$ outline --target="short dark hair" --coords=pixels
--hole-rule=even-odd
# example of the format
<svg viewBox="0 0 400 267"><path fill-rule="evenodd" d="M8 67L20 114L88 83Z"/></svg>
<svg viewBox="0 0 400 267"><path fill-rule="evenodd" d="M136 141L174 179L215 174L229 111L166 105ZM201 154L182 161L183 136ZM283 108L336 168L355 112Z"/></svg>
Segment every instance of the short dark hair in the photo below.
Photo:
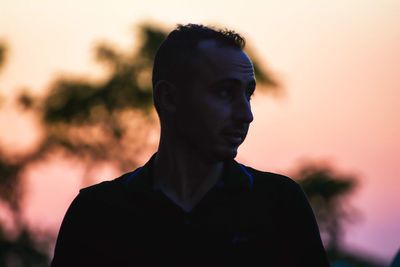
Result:
<svg viewBox="0 0 400 267"><path fill-rule="evenodd" d="M153 89L159 80L166 80L173 83L178 86L189 77L193 71L190 67L191 60L193 60L197 52L198 44L203 41L210 40L215 40L218 45L231 47L243 50L245 46L245 39L239 34L231 30L225 29L217 29L213 27L206 26L199 24L188 24L184 25L178 24L176 28L171 32L169 34L159 47L155 56L152 75L152 79ZM157 105L155 102L157 112L159 112Z"/></svg>

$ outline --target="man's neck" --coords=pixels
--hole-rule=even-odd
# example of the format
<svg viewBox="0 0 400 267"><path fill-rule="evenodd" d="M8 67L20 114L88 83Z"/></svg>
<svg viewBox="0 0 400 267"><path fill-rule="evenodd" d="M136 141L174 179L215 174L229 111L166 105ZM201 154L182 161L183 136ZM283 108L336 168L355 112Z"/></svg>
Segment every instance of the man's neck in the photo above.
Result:
<svg viewBox="0 0 400 267"><path fill-rule="evenodd" d="M199 155L186 147L180 146L173 146L160 142L156 156L153 171L154 185L163 191L163 193L167 196L174 202L186 211L190 211L218 181L223 171L223 162L209 162Z"/></svg>

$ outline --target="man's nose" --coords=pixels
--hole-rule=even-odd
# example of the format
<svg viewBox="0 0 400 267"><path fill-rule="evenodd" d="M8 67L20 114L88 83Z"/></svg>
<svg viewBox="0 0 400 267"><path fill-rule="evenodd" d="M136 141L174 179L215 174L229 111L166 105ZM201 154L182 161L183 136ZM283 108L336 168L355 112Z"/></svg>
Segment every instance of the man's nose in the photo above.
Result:
<svg viewBox="0 0 400 267"><path fill-rule="evenodd" d="M234 115L235 119L243 123L245 123L250 124L253 120L254 119L253 114L251 108L250 102L245 96L245 98L238 101L234 109Z"/></svg>

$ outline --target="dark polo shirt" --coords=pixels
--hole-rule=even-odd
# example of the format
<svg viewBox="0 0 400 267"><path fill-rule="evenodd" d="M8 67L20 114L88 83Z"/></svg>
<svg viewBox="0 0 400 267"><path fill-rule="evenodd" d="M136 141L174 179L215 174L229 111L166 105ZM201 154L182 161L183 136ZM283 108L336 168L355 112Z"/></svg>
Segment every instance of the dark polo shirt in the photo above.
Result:
<svg viewBox="0 0 400 267"><path fill-rule="evenodd" d="M232 265L255 266L329 266L313 213L303 192L296 182L284 176L260 171L240 164L234 160L225 162L223 174L219 181L190 212L186 212L153 186L153 180L150 174L156 153L145 165L112 181L107 181L81 190L69 208L61 226L52 263L52 267L67 266L224 266Z"/></svg>

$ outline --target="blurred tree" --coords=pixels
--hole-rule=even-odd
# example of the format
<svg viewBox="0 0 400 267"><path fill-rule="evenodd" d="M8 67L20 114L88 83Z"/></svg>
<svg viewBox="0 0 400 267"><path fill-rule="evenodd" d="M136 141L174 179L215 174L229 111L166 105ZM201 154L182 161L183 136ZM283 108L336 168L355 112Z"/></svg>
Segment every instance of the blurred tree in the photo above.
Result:
<svg viewBox="0 0 400 267"><path fill-rule="evenodd" d="M22 171L33 164L43 161L52 153L61 151L67 157L77 158L87 166L88 170L96 167L100 162L107 162L119 168L121 172L129 170L138 165L138 157L149 145L149 135L157 120L152 104L151 72L153 59L159 45L166 36L168 32L157 26L146 23L139 25L138 48L125 52L106 42L99 43L95 49L96 60L108 70L102 80L93 82L87 79L75 78L61 78L52 83L48 92L43 97L31 96L28 91L18 95L18 103L24 112L33 112L40 120L40 126L45 134L36 150L18 158L8 156L0 149L0 188L1 198L13 215L12 219L19 233L18 238L0 243L0 266L9 266L3 263L8 259L23 264L20 266L29 266L23 259L33 251L40 251L31 237L21 218L20 200L23 193L21 179ZM259 64L255 62L256 77L259 81L259 89L267 89L278 88L278 84L270 73L266 72ZM7 234L0 225L0 239ZM4 58L4 50L0 49L0 61ZM30 249L21 251L21 247Z"/></svg>
<svg viewBox="0 0 400 267"><path fill-rule="evenodd" d="M349 174L340 174L329 165L324 163L313 163L309 162L300 166L296 172L292 175L299 183L302 187L309 200L317 219L323 241L327 250L328 257L332 266L339 267L345 266L352 267L380 267L384 266L380 261L372 258L367 255L357 255L348 251L344 250L342 245L345 222L354 220L360 214L348 204L348 197L353 193L357 186L357 176Z"/></svg>
<svg viewBox="0 0 400 267"><path fill-rule="evenodd" d="M4 41L0 40L0 71L1 71L4 64L3 64L5 60L6 49L6 45L5 45ZM3 100L3 99L2 95L0 93L0 108Z"/></svg>
<svg viewBox="0 0 400 267"><path fill-rule="evenodd" d="M351 175L345 175L339 174L333 170L333 168L326 164L317 164L307 163L299 168L298 172L292 176L297 178L308 198L315 213L324 240L327 247L335 249L339 247L341 238L343 233L343 224L345 220L351 219L355 211L349 208L349 205L345 204L346 197L355 190L356 182L356 178Z"/></svg>
<svg viewBox="0 0 400 267"><path fill-rule="evenodd" d="M47 266L49 261L47 251L48 242L46 240L46 234L42 237L45 240L40 241L35 238L34 234L24 222L21 215L20 198L23 187L21 183L21 174L25 164L25 160L20 160L9 155L0 147L0 228L0 266ZM6 47L4 43L0 43L0 70L5 62ZM12 226L7 227L7 223ZM1 103L1 94L0 101Z"/></svg>
<svg viewBox="0 0 400 267"><path fill-rule="evenodd" d="M3 64L5 60L6 50L6 46L4 42L5 41L0 40L0 70L2 66L3 68Z"/></svg>

